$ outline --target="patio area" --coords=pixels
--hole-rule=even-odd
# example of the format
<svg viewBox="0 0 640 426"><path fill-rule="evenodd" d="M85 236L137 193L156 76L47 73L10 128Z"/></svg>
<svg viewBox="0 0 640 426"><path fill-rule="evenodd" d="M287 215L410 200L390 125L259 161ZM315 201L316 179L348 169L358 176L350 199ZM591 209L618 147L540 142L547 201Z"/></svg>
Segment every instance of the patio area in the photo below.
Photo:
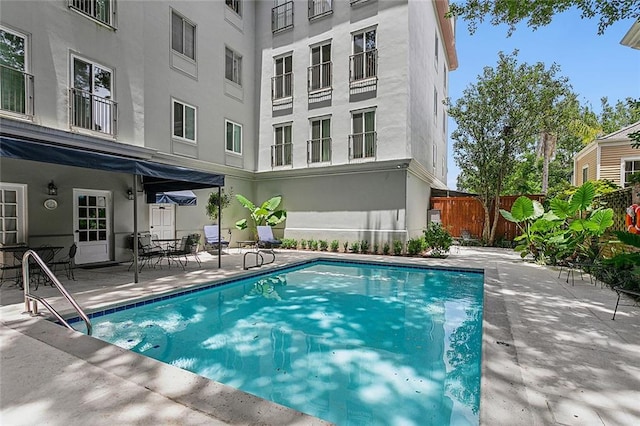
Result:
<svg viewBox="0 0 640 426"><path fill-rule="evenodd" d="M480 423L484 425L619 425L640 424L640 410L637 397L640 386L640 340L640 307L619 307L615 322L611 320L616 300L616 293L577 276L573 286L558 278L558 270L524 262L512 250L475 247L461 247L446 259L434 259L279 250L275 264L263 266L262 270L321 256L415 264L481 268L485 270L482 379ZM13 425L50 424L56 425L171 424L321 424L325 422L176 368L73 332L49 322L23 315L24 306L21 289L6 283L0 289L0 350L0 423ZM201 252L202 267L191 261L185 268L143 268L136 285L127 264L95 269L75 269L75 282L61 274L60 280L86 311L128 300L142 298L227 277L254 273L242 269L242 256L232 249L222 259L222 268L217 270L217 257ZM54 288L41 285L35 293L46 298L63 313L71 311Z"/></svg>

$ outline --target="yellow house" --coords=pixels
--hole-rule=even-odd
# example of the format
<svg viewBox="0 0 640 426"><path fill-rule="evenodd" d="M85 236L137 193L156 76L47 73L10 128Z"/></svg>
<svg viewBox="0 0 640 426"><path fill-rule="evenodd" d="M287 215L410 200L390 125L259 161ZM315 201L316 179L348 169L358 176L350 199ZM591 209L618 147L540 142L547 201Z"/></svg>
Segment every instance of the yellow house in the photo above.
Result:
<svg viewBox="0 0 640 426"><path fill-rule="evenodd" d="M635 172L640 171L640 149L632 148L629 134L640 130L640 121L629 126L593 141L574 156L574 163L573 184L579 186L589 180L606 179L612 181L618 185L624 187L630 175Z"/></svg>

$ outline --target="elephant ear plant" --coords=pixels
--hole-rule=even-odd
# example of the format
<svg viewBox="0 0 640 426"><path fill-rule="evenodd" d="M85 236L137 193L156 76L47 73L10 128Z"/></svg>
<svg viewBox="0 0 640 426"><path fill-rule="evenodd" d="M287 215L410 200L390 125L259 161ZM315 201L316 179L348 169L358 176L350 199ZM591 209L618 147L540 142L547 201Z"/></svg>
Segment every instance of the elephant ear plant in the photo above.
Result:
<svg viewBox="0 0 640 426"><path fill-rule="evenodd" d="M262 226L266 225L273 226L283 222L286 218L287 214L285 210L278 208L282 200L282 196L275 196L265 201L259 206L254 205L253 203L241 194L236 194L236 198L243 206L249 210L251 222L250 225L246 218L238 221L235 223L236 228L242 230L246 229L250 226L255 236L257 232L257 226Z"/></svg>

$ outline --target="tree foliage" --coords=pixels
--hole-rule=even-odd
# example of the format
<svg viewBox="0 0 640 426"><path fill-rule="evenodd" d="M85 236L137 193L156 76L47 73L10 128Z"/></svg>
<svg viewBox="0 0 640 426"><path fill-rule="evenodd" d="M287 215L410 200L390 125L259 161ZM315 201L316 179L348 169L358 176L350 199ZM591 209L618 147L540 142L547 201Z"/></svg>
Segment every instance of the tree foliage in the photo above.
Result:
<svg viewBox="0 0 640 426"><path fill-rule="evenodd" d="M540 27L548 25L556 14L575 8L581 12L581 18L598 18L598 34L603 34L607 27L620 20L630 18L640 19L640 3L636 0L546 0L517 1L511 0L464 0L466 1L453 3L450 7L449 14L463 19L467 22L469 31L472 35L477 28L478 24L482 23L488 16L492 25L506 24L509 26L508 35L513 33L518 23L525 21L527 26L535 30Z"/></svg>

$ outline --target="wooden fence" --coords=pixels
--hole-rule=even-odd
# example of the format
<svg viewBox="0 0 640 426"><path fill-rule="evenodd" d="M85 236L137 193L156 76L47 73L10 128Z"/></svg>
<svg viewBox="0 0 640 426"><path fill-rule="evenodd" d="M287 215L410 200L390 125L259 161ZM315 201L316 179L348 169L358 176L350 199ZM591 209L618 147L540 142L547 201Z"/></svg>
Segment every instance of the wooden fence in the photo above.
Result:
<svg viewBox="0 0 640 426"><path fill-rule="evenodd" d="M626 208L632 205L632 188L628 187L599 197L599 201L606 207L612 208L614 212L614 218L613 216L614 223L610 230L611 231L626 231L625 216L626 218Z"/></svg>
<svg viewBox="0 0 640 426"><path fill-rule="evenodd" d="M431 209L440 211L441 224L450 232L453 237L460 237L463 230L468 230L472 237L477 238L481 238L484 224L484 211L480 202L476 197L431 197ZM497 242L501 239L511 241L520 233L514 223L506 221L500 214L495 236ZM500 208L510 211L514 201L520 196L503 196L500 200ZM543 195L525 195L528 197L535 200L541 201L544 197ZM493 215L493 208L489 210Z"/></svg>

